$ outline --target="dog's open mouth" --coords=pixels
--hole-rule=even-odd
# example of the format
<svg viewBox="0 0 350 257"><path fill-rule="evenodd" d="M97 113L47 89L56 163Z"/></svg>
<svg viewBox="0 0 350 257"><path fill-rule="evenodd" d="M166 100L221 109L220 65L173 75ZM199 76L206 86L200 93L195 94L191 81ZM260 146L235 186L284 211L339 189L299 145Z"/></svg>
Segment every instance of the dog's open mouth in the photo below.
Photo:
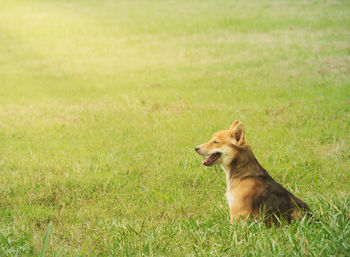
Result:
<svg viewBox="0 0 350 257"><path fill-rule="evenodd" d="M206 166L210 166L212 165L220 158L221 154L222 153L217 152L212 154L207 158L202 161L202 163Z"/></svg>

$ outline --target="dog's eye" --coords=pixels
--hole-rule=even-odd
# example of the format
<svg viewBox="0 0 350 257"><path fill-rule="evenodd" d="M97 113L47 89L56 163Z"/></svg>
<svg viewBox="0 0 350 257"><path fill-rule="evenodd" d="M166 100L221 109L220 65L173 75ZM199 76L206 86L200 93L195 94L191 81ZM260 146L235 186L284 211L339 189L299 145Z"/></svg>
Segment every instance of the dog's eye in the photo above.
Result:
<svg viewBox="0 0 350 257"><path fill-rule="evenodd" d="M220 143L218 141L214 140L214 144Z"/></svg>

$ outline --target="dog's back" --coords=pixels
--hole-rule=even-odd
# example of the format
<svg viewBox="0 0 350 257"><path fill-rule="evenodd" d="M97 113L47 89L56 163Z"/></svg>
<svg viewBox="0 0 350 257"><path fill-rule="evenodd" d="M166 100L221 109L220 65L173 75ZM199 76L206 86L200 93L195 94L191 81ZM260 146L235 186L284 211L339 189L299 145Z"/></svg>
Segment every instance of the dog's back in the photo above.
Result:
<svg viewBox="0 0 350 257"><path fill-rule="evenodd" d="M293 219L298 217L302 217L304 212L308 213L310 210L306 203L296 197L281 185L275 181L269 176L261 178L261 177L255 179L261 180L259 193L254 196L253 195L252 208L254 212L263 212L267 218L267 224L270 220L271 217L274 222L276 222L278 218L282 218L289 222Z"/></svg>

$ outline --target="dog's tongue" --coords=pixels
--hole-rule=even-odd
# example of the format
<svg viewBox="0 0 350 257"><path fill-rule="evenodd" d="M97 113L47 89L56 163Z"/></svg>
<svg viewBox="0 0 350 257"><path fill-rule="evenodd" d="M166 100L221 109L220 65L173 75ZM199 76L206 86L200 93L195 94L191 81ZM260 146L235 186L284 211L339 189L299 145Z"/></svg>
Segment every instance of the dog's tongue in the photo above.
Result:
<svg viewBox="0 0 350 257"><path fill-rule="evenodd" d="M202 163L207 166L211 165L211 164L217 159L218 155L219 154L215 153L211 155L207 158L203 160L202 159Z"/></svg>
<svg viewBox="0 0 350 257"><path fill-rule="evenodd" d="M202 163L206 166L209 166L213 164L220 156L222 154L218 153L213 153L215 154L212 154L207 158L203 160L202 159Z"/></svg>
<svg viewBox="0 0 350 257"><path fill-rule="evenodd" d="M206 165L206 164L210 163L210 162L209 158L204 159L202 160L202 164Z"/></svg>

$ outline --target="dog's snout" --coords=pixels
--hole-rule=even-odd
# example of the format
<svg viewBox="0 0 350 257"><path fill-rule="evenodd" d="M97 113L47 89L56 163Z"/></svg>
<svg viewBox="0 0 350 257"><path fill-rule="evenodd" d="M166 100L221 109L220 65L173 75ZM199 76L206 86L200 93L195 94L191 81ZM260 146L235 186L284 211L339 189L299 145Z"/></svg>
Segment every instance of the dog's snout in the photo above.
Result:
<svg viewBox="0 0 350 257"><path fill-rule="evenodd" d="M195 151L198 151L200 149L197 145L195 148Z"/></svg>

